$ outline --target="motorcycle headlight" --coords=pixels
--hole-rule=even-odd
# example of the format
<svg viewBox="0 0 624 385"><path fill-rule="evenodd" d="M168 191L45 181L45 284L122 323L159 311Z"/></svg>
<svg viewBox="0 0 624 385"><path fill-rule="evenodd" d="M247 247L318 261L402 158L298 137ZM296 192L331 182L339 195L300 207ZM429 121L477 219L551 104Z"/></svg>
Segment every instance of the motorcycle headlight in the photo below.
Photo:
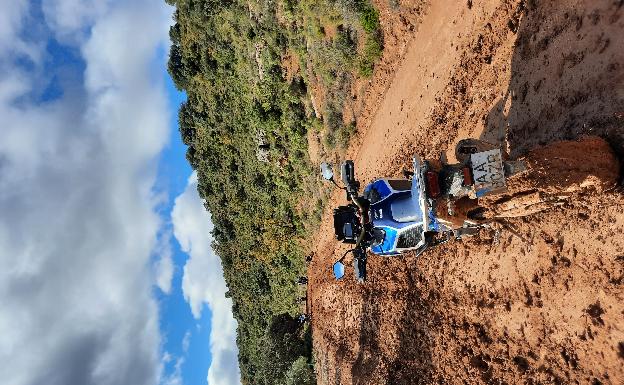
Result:
<svg viewBox="0 0 624 385"><path fill-rule="evenodd" d="M423 239L423 229L422 225L417 225L419 226L412 227L400 233L397 243L397 248L400 249L417 247Z"/></svg>
<svg viewBox="0 0 624 385"><path fill-rule="evenodd" d="M372 246L378 246L382 245L385 239L386 234L384 230L379 228L374 228L373 231L373 237Z"/></svg>

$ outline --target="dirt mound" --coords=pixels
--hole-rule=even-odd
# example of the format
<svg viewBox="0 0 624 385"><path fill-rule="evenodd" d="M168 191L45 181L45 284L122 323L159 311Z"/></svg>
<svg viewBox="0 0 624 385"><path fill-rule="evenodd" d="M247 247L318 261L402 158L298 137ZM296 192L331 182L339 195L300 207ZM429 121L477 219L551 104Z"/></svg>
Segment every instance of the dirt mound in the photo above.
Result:
<svg viewBox="0 0 624 385"><path fill-rule="evenodd" d="M334 240L329 206L315 242L315 254L309 268L309 293L318 384L463 384L467 383L508 384L624 384L624 197L611 192L579 194L561 205L530 216L511 219L466 241L452 242L415 257L369 257L368 282L358 286L351 274L337 283L331 273L331 265L347 248ZM613 151L599 151L605 143L577 139L586 134L604 137L621 158L624 148L624 7L613 1L441 1L432 2L413 34L400 64L384 75L389 84L358 122L359 139L348 152L363 183L377 176L395 175L409 164L413 153L435 158L465 137L478 137L505 147L512 157L533 156L536 174L549 180L518 181L548 192L552 184L583 186L590 174L598 180L613 180ZM538 165L547 161L569 169L571 158L583 160L574 163L577 174L554 173ZM329 203L332 207L344 202L344 195L338 191ZM565 150L547 144L570 139ZM605 175L589 173L604 162Z"/></svg>
<svg viewBox="0 0 624 385"><path fill-rule="evenodd" d="M588 189L598 193L611 189L617 184L620 172L619 161L610 145L603 138L592 136L594 137L583 137L575 141L560 141L531 151L522 158L528 165L528 170L520 176L510 178L508 185L510 193L532 189L549 194L570 193Z"/></svg>
<svg viewBox="0 0 624 385"><path fill-rule="evenodd" d="M617 187L620 174L620 163L609 144L602 138L593 136L583 137L575 141L559 141L532 151L522 158L527 168L524 172L507 179L507 192L480 199L479 204L487 210L483 216L491 218L507 218L520 217L547 210L557 205L562 205L585 194L599 194L612 191Z"/></svg>

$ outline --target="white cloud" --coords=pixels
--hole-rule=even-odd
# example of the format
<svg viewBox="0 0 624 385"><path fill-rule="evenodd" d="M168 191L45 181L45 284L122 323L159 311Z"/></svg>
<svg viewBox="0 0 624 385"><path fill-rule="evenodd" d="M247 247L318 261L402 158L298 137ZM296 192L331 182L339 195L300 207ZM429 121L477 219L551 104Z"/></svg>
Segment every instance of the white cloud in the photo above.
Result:
<svg viewBox="0 0 624 385"><path fill-rule="evenodd" d="M189 331L187 331L184 336L182 342L182 349L185 354L187 353L190 346L191 332Z"/></svg>
<svg viewBox="0 0 624 385"><path fill-rule="evenodd" d="M25 55L32 60L38 61L37 50L37 44L32 43L26 43L20 39L15 38L17 34L21 31L24 23L29 18L28 11L28 0L15 0L3 2L2 7L2 12L0 12L0 58L7 57L7 55L15 56L16 55Z"/></svg>
<svg viewBox="0 0 624 385"><path fill-rule="evenodd" d="M94 24L94 22L102 18L111 6L115 6L113 1L91 0L42 0L42 10L45 16L46 22L51 26L56 38L62 40L67 40L75 42L79 42L85 39L88 35L88 31L84 27Z"/></svg>
<svg viewBox="0 0 624 385"><path fill-rule="evenodd" d="M182 385L183 383L182 370L182 366L185 361L184 357L178 357L175 363L173 371L169 375L164 377L161 381L161 385ZM172 358L167 352L163 360L163 362L165 358L167 359L166 363L171 362Z"/></svg>
<svg viewBox="0 0 624 385"><path fill-rule="evenodd" d="M12 40L19 30L20 30L24 13L27 6L28 5L26 0L17 0L13 1L7 2L3 5L3 12L0 13L0 41L1 47L5 47L16 44Z"/></svg>
<svg viewBox="0 0 624 385"><path fill-rule="evenodd" d="M166 43L171 10L162 3L145 0L97 2L43 1L45 20L40 28L49 35L65 36L77 31L85 32L81 39L67 39L82 56L85 66L85 74L71 74L63 95L52 101L40 102L36 96L49 84L51 74L42 68L41 58L46 57L45 42L36 34L23 39L22 34L42 21L31 20L37 2L11 1L4 4L0 17L0 192L0 301L0 377L3 383L15 385L38 384L154 384L158 382L160 341L157 305L153 297L150 263L161 221L155 210L154 186L158 155L167 141L169 116L164 88L156 74L145 70L154 67L156 50ZM18 64L17 60L24 57L32 62L28 68Z"/></svg>
<svg viewBox="0 0 624 385"><path fill-rule="evenodd" d="M223 276L223 272L220 259L211 248L213 226L209 214L205 211L203 203L197 192L197 174L193 173L183 194L176 198L172 216L174 234L181 246L182 250L188 253L190 257L185 266L182 286L185 299L187 300L196 319L200 318L204 305L208 306L212 314L210 340L212 361L208 372L207 379L209 385L228 385L240 383L240 375L237 356L238 352L236 345L236 330L237 324L232 315L232 301L224 296L227 289Z"/></svg>
<svg viewBox="0 0 624 385"><path fill-rule="evenodd" d="M163 293L170 294L172 286L172 281L175 268L172 255L171 242L171 232L166 232L160 236L158 243L155 249L155 254L160 257L156 260L154 268L155 272L156 283Z"/></svg>

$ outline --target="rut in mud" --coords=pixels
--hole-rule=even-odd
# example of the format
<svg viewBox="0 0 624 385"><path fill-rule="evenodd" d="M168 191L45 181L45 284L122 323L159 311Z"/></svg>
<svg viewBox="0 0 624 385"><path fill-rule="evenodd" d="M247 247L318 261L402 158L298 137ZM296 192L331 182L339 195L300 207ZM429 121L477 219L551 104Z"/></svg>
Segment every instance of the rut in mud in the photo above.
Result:
<svg viewBox="0 0 624 385"><path fill-rule="evenodd" d="M409 254L397 258L369 257L367 284L357 285L350 274L339 283L332 278L331 264L347 248L334 242L329 209L317 237L315 253L309 268L309 294L318 384L422 384L445 383L624 384L624 197L616 192L581 191L563 204L530 216L507 219L504 224L481 232L473 239L448 243L417 258ZM384 68L385 74L394 73L391 85L383 84L383 98L375 99L358 122L359 136L347 155L355 161L358 178L365 183L378 176L397 175L415 152L430 158L451 150L460 139L474 136L501 145L513 157L520 157L532 150L560 140L575 140L585 134L604 137L620 158L624 152L624 13L621 1L477 1L461 2L441 0L428 5L400 63L394 68ZM605 162L585 145L574 152L588 163ZM565 181L565 175L542 170L551 179L541 188ZM329 205L343 203L343 194L336 193ZM382 13L382 24L389 19Z"/></svg>

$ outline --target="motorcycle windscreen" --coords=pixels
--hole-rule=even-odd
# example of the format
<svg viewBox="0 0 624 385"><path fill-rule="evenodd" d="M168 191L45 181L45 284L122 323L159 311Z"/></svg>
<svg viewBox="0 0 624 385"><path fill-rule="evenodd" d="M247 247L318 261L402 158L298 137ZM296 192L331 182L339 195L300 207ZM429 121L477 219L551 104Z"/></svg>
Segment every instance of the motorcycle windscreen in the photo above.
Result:
<svg viewBox="0 0 624 385"><path fill-rule="evenodd" d="M430 221L428 217L429 208L428 207L426 198L424 174L420 160L418 157L414 157L414 175L412 179L411 195L412 203L417 208L421 218L423 232L429 228ZM424 236L418 246L420 246L425 243Z"/></svg>
<svg viewBox="0 0 624 385"><path fill-rule="evenodd" d="M396 221L402 223L421 223L426 225L426 205L423 173L421 169L419 160L414 157L414 175L411 184L411 190L409 196L403 196L396 199L391 203L392 218Z"/></svg>
<svg viewBox="0 0 624 385"><path fill-rule="evenodd" d="M413 202L414 206L418 207L421 217L423 217L423 221L426 221L426 215L422 214L427 212L427 209L425 187L424 173L422 169L420 160L416 156L414 159L414 174L412 180L411 191L411 195Z"/></svg>

